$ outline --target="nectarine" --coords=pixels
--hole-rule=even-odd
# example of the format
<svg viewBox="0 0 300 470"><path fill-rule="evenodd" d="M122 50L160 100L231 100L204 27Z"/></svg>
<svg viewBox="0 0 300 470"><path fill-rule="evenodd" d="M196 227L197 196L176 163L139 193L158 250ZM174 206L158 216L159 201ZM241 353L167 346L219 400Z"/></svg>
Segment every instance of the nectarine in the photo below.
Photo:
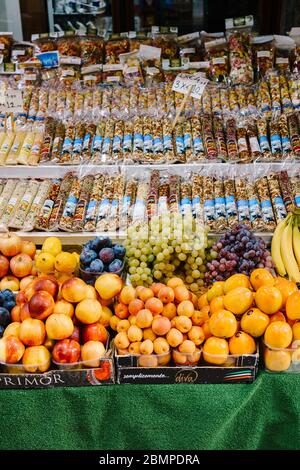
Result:
<svg viewBox="0 0 300 470"><path fill-rule="evenodd" d="M32 260L30 256L24 253L21 253L11 258L10 263L10 268L13 275L19 278L25 277L31 274L32 264Z"/></svg>
<svg viewBox="0 0 300 470"><path fill-rule="evenodd" d="M8 336L14 336L19 337L19 331L21 323L17 321L14 321L8 325L5 329L3 333L3 337Z"/></svg>
<svg viewBox="0 0 300 470"><path fill-rule="evenodd" d="M139 311L136 317L136 325L141 328L147 328L151 326L153 320L153 316L150 310L147 309L143 309Z"/></svg>
<svg viewBox="0 0 300 470"><path fill-rule="evenodd" d="M65 339L57 342L54 347L52 353L53 360L57 363L75 363L79 361L80 357L80 344L76 341L72 339Z"/></svg>
<svg viewBox="0 0 300 470"><path fill-rule="evenodd" d="M64 314L72 318L74 314L74 309L73 304L64 300L59 300L55 302L53 313L56 314Z"/></svg>
<svg viewBox="0 0 300 470"><path fill-rule="evenodd" d="M95 341L99 341L103 343L105 345L107 341L108 337L108 333L105 327L99 323L97 321L96 323L85 325L82 330L82 337L83 343L85 343L92 340Z"/></svg>
<svg viewBox="0 0 300 470"><path fill-rule="evenodd" d="M155 334L159 336L163 336L167 334L170 330L171 328L171 324L170 320L166 317L160 316L161 315L154 317L152 324L152 329Z"/></svg>
<svg viewBox="0 0 300 470"><path fill-rule="evenodd" d="M29 311L31 317L36 319L43 320L53 313L54 307L54 301L52 296L48 292L44 291L39 291L33 295L30 300L28 304Z"/></svg>
<svg viewBox="0 0 300 470"><path fill-rule="evenodd" d="M102 310L102 308L100 302L96 300L92 299L85 299L78 303L75 309L75 315L79 321L85 324L91 324L97 322L100 318Z"/></svg>
<svg viewBox="0 0 300 470"><path fill-rule="evenodd" d="M18 337L10 335L12 336L6 336L0 339L0 363L9 363L11 364L19 362L23 355L25 350L25 347Z"/></svg>
<svg viewBox="0 0 300 470"><path fill-rule="evenodd" d="M67 300L68 302L75 303L81 302L82 300L86 298L86 285L83 280L80 279L76 277L69 279L63 283L61 287L61 291L63 299Z"/></svg>
<svg viewBox="0 0 300 470"><path fill-rule="evenodd" d="M120 293L122 289L123 282L121 278L116 274L106 273L100 276L99 276L95 283L95 288L99 294L101 298L108 300L112 299Z"/></svg>
<svg viewBox="0 0 300 470"><path fill-rule="evenodd" d="M102 306L102 310L101 315L99 321L103 326L108 327L110 323L110 319L113 315L112 311L107 307L106 306Z"/></svg>
<svg viewBox="0 0 300 470"><path fill-rule="evenodd" d="M26 318L21 324L19 330L19 337L23 344L27 346L38 346L43 344L45 339L46 333L44 324L41 320L30 318Z"/></svg>
<svg viewBox="0 0 300 470"><path fill-rule="evenodd" d="M105 355L105 348L102 342L98 341L89 341L83 345L81 351L81 357L84 364L85 365L89 367L99 367L101 360Z"/></svg>
<svg viewBox="0 0 300 470"><path fill-rule="evenodd" d="M74 329L74 325L71 318L69 316L62 314L52 314L47 318L45 326L46 326L46 332L49 338L57 340L66 339L72 335Z"/></svg>
<svg viewBox="0 0 300 470"><path fill-rule="evenodd" d="M26 349L22 359L22 364L26 367L24 367L27 372L35 373L36 372L44 372L48 370L50 366L51 355L49 351L45 346L41 345L42 346L33 346Z"/></svg>

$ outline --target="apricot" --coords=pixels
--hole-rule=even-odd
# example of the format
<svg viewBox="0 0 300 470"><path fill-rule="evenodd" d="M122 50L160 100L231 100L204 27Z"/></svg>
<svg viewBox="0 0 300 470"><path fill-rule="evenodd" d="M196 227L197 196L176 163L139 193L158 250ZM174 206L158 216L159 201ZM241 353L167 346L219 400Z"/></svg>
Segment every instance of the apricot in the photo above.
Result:
<svg viewBox="0 0 300 470"><path fill-rule="evenodd" d="M143 301L144 303L149 299L153 297L154 297L154 293L153 293L152 289L145 287L142 288L144 289L141 289L138 295L139 299Z"/></svg>
<svg viewBox="0 0 300 470"><path fill-rule="evenodd" d="M158 294L158 298L163 302L161 303L167 304L174 301L175 296L174 292L172 288L167 286L163 286L159 291Z"/></svg>
<svg viewBox="0 0 300 470"><path fill-rule="evenodd" d="M115 315L121 319L123 319L128 318L129 314L128 308L126 304L120 303L119 303L115 306L114 311L115 309Z"/></svg>
<svg viewBox="0 0 300 470"><path fill-rule="evenodd" d="M177 307L177 314L179 315L183 315L188 317L192 317L192 314L193 316L195 310L194 307L193 303L189 300L184 300L179 303Z"/></svg>
<svg viewBox="0 0 300 470"><path fill-rule="evenodd" d="M167 317L170 320L175 317L177 313L177 309L175 304L171 302L166 304L165 304L163 308L162 315L163 316Z"/></svg>
<svg viewBox="0 0 300 470"><path fill-rule="evenodd" d="M175 299L177 302L188 301L189 301L189 292L187 288L183 285L179 285L174 288Z"/></svg>
<svg viewBox="0 0 300 470"><path fill-rule="evenodd" d="M129 345L128 350L130 354L140 354L140 348L141 342L139 341L135 341L137 342L133 342Z"/></svg>
<svg viewBox="0 0 300 470"><path fill-rule="evenodd" d="M187 363L187 356L184 354L175 349L173 349L172 353L174 362L179 365L183 365Z"/></svg>
<svg viewBox="0 0 300 470"><path fill-rule="evenodd" d="M255 353L256 349L256 345L254 339L248 334L242 331L238 331L236 334L229 339L229 350L231 354L236 355L244 355L251 354Z"/></svg>
<svg viewBox="0 0 300 470"><path fill-rule="evenodd" d="M146 339L140 343L139 350L141 354L144 354L149 355L153 353L154 346L152 341L150 339Z"/></svg>
<svg viewBox="0 0 300 470"><path fill-rule="evenodd" d="M262 286L273 286L275 282L275 279L269 271L264 268L258 268L254 270L253 270L250 276L250 281L255 291L256 291Z"/></svg>
<svg viewBox="0 0 300 470"><path fill-rule="evenodd" d="M191 318L193 325L200 326L206 321L209 320L209 311L210 311L209 307L204 307L200 310L195 310Z"/></svg>
<svg viewBox="0 0 300 470"><path fill-rule="evenodd" d="M178 347L183 341L183 335L179 330L175 328L171 328L169 332L167 334L166 338L170 346L174 348Z"/></svg>
<svg viewBox="0 0 300 470"><path fill-rule="evenodd" d="M282 296L280 290L275 287L267 285L263 285L259 287L255 294L255 302L257 307L265 313L269 315L277 312L280 308L282 304Z"/></svg>
<svg viewBox="0 0 300 470"><path fill-rule="evenodd" d="M190 292L190 299L189 299L193 304L195 309L199 308L198 307L198 299L196 295L192 292Z"/></svg>
<svg viewBox="0 0 300 470"><path fill-rule="evenodd" d="M171 328L171 323L169 319L165 317L161 316L155 316L152 323L152 329L155 334L159 336L163 336L167 334Z"/></svg>
<svg viewBox="0 0 300 470"><path fill-rule="evenodd" d="M157 356L158 365L162 366L166 366L170 362L171 358L171 352L170 352Z"/></svg>
<svg viewBox="0 0 300 470"><path fill-rule="evenodd" d="M124 286L121 291L119 295L119 301L124 304L127 305L133 300L136 298L136 291L134 287L129 285L130 286Z"/></svg>
<svg viewBox="0 0 300 470"><path fill-rule="evenodd" d="M184 286L184 284L183 280L177 277L176 277L169 279L167 282L167 286L172 288L173 289L174 289L179 286Z"/></svg>
<svg viewBox="0 0 300 470"><path fill-rule="evenodd" d="M202 327L205 337L205 339L207 339L212 336L212 334L210 330L209 324L209 320L205 321L202 325Z"/></svg>
<svg viewBox="0 0 300 470"><path fill-rule="evenodd" d="M182 315L175 317L175 327L180 331L183 333L186 333L190 331L192 327L192 323L191 319L186 316Z"/></svg>
<svg viewBox="0 0 300 470"><path fill-rule="evenodd" d="M193 353L196 349L195 343L193 341L189 340L184 340L179 346L179 352L184 353Z"/></svg>
<svg viewBox="0 0 300 470"><path fill-rule="evenodd" d="M207 295L207 294L205 293L201 295L198 300L198 307L200 311L202 308L202 307L210 305L208 304Z"/></svg>
<svg viewBox="0 0 300 470"><path fill-rule="evenodd" d="M141 328L147 328L151 326L152 325L153 317L153 316L150 310L146 309L143 309L139 311L136 317L136 325Z"/></svg>
<svg viewBox="0 0 300 470"><path fill-rule="evenodd" d="M127 333L123 331L117 334L114 339L115 346L116 346L118 350L121 349L127 349L129 346L130 342L128 338Z"/></svg>
<svg viewBox="0 0 300 470"><path fill-rule="evenodd" d="M113 315L112 310L105 306L102 306L102 310L101 315L99 319L99 323L106 327L108 327L110 323L110 319Z"/></svg>
<svg viewBox="0 0 300 470"><path fill-rule="evenodd" d="M130 322L126 319L123 319L118 321L116 329L118 333L124 331L126 332L128 330L130 326Z"/></svg>
<svg viewBox="0 0 300 470"><path fill-rule="evenodd" d="M157 336L153 331L151 327L149 328L147 328L143 330L143 338L144 340L149 339L153 342L156 338Z"/></svg>
<svg viewBox="0 0 300 470"><path fill-rule="evenodd" d="M127 355L129 354L129 350L127 348L125 349L118 349L117 352L118 355Z"/></svg>
<svg viewBox="0 0 300 470"><path fill-rule="evenodd" d="M219 310L221 310L225 308L224 305L224 301L223 303L224 296L216 296L218 297L214 297L210 303L210 312L211 314L215 313Z"/></svg>
<svg viewBox="0 0 300 470"><path fill-rule="evenodd" d="M213 314L210 318L209 323L209 327L212 334L214 336L222 338L228 338L232 336L236 333L237 329L237 322L235 316L230 312L226 310L219 310L218 312Z"/></svg>
<svg viewBox="0 0 300 470"><path fill-rule="evenodd" d="M225 295L223 300L225 308L231 312L238 315L245 313L253 304L254 296L252 292L248 288L244 287L238 287L231 290Z"/></svg>
<svg viewBox="0 0 300 470"><path fill-rule="evenodd" d="M196 346L198 346L203 343L203 342L205 339L205 335L203 330L202 327L198 326L192 326L188 333L188 338L195 343Z"/></svg>
<svg viewBox="0 0 300 470"><path fill-rule="evenodd" d="M128 317L128 321L129 321L131 325L135 325L136 323L137 316L133 315L131 315Z"/></svg>
<svg viewBox="0 0 300 470"><path fill-rule="evenodd" d="M114 315L110 318L109 323L111 328L115 331L117 331L117 325L120 320L117 316Z"/></svg>
<svg viewBox="0 0 300 470"><path fill-rule="evenodd" d="M158 363L158 358L153 355L141 355L138 359L138 365L141 367L157 367Z"/></svg>
<svg viewBox="0 0 300 470"><path fill-rule="evenodd" d="M269 324L265 332L264 336L264 340L266 345L272 348L288 348L292 341L293 337L292 329L290 325L286 322L276 321Z"/></svg>
<svg viewBox="0 0 300 470"><path fill-rule="evenodd" d="M154 283L151 287L152 292L153 290L154 296L157 296L159 291L163 286L164 288L164 284L160 283Z"/></svg>
<svg viewBox="0 0 300 470"><path fill-rule="evenodd" d="M169 344L165 338L159 337L160 338L156 338L153 343L154 352L159 355L167 353L170 349L170 348Z"/></svg>
<svg viewBox="0 0 300 470"><path fill-rule="evenodd" d="M249 279L246 275L242 274L235 274L231 276L225 281L223 289L225 294L226 294L237 287L245 287L249 289L251 288L251 285Z"/></svg>
<svg viewBox="0 0 300 470"><path fill-rule="evenodd" d="M227 342L225 339L219 338L212 336L205 341L203 348L203 359L207 362L212 364L221 365L225 363L227 359L229 352L229 347Z"/></svg>
<svg viewBox="0 0 300 470"><path fill-rule="evenodd" d="M255 338L259 337L263 335L270 321L270 317L257 308L252 308L245 313L242 317L241 322L241 329Z"/></svg>
<svg viewBox="0 0 300 470"><path fill-rule="evenodd" d="M264 352L264 355L265 367L269 370L273 371L278 372L286 370L290 367L291 361L291 355L289 351L279 350L272 350L268 348L266 348Z"/></svg>
<svg viewBox="0 0 300 470"><path fill-rule="evenodd" d="M131 300L128 305L128 310L131 315L137 315L137 314L140 310L144 309L144 303L142 300L138 299L133 299L135 300Z"/></svg>
<svg viewBox="0 0 300 470"><path fill-rule="evenodd" d="M141 341L143 337L143 333L141 329L135 325L131 325L127 331L127 335L130 342L132 342Z"/></svg>
<svg viewBox="0 0 300 470"><path fill-rule="evenodd" d="M149 299L145 302L145 308L150 310L151 311L153 315L157 315L161 313L163 310L163 303L157 298L154 297Z"/></svg>

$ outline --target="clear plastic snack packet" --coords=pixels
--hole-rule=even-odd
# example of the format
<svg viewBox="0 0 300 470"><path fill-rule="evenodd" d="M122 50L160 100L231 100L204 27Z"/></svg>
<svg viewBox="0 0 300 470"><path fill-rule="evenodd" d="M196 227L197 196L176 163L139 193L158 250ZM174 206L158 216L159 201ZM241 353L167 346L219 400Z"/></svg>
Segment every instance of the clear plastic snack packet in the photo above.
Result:
<svg viewBox="0 0 300 470"><path fill-rule="evenodd" d="M214 115L218 115L222 114L222 107L220 98L219 89L217 86L212 86L208 89L210 90L211 100L211 110Z"/></svg>
<svg viewBox="0 0 300 470"><path fill-rule="evenodd" d="M152 26L151 31L152 42L152 46L156 47L161 49L161 58L170 60L178 57L178 46L177 41L178 27L164 27Z"/></svg>
<svg viewBox="0 0 300 470"><path fill-rule="evenodd" d="M286 79L283 75L280 75L279 78L280 90L280 94L282 109L283 112L286 113L293 111L293 105L290 96L289 92L288 83Z"/></svg>
<svg viewBox="0 0 300 470"><path fill-rule="evenodd" d="M136 177L130 177L130 179L127 179L125 186L124 195L123 194L119 220L120 218L120 230L126 230L131 223L132 219L132 209L135 202L136 195L138 183Z"/></svg>
<svg viewBox="0 0 300 470"><path fill-rule="evenodd" d="M133 161L137 162L141 162L142 157L143 153L144 144L143 129L143 121L141 117L136 116L133 120L133 148L132 157Z"/></svg>
<svg viewBox="0 0 300 470"><path fill-rule="evenodd" d="M260 203L259 198L255 184L255 178L253 174L247 178L247 188L249 207L249 211L250 219L253 230L259 231L265 228L265 224L262 215L262 211Z"/></svg>
<svg viewBox="0 0 300 470"><path fill-rule="evenodd" d="M61 217L73 183L75 179L74 175L68 172L64 177L61 183L57 197L54 202L48 224L48 231L56 231L59 229L60 221Z"/></svg>
<svg viewBox="0 0 300 470"><path fill-rule="evenodd" d="M258 134L258 138L261 152L262 154L262 159L267 160L271 159L271 148L269 143L268 134L268 124L266 119L262 118L258 118L256 122Z"/></svg>
<svg viewBox="0 0 300 470"><path fill-rule="evenodd" d="M214 137L213 130L212 120L210 116L206 115L204 116L203 116L201 120L203 137L204 139L205 152L208 160L213 160L217 159L218 155L217 147L216 146Z"/></svg>
<svg viewBox="0 0 300 470"><path fill-rule="evenodd" d="M12 193L3 212L2 213L0 219L0 227L3 228L8 228L8 225L10 220L13 216L19 205L20 201L24 194L27 186L27 181L25 180L19 180Z"/></svg>
<svg viewBox="0 0 300 470"><path fill-rule="evenodd" d="M282 156L282 149L281 140L279 132L278 120L273 118L270 122L270 132L271 148L272 154L275 159L281 158Z"/></svg>
<svg viewBox="0 0 300 470"><path fill-rule="evenodd" d="M238 151L237 136L236 138L237 133L236 122L234 118L231 117L226 120L225 134L226 136L226 144L228 156L228 160L231 161L238 161L239 156Z"/></svg>
<svg viewBox="0 0 300 470"><path fill-rule="evenodd" d="M34 143L35 133L32 131L28 131L30 132L27 132L23 141L22 146L18 155L17 159L17 163L27 165L29 164L29 157Z"/></svg>
<svg viewBox="0 0 300 470"><path fill-rule="evenodd" d="M79 39L80 54L82 65L86 66L96 64L102 64L103 60L104 50L104 42L103 38L97 36L87 35Z"/></svg>
<svg viewBox="0 0 300 470"><path fill-rule="evenodd" d="M34 136L33 144L32 145L28 159L28 164L31 165L37 165L39 162L41 154L41 150L43 141L43 132L36 132Z"/></svg>
<svg viewBox="0 0 300 470"><path fill-rule="evenodd" d="M213 230L218 232L223 231L227 227L226 212L226 204L224 188L223 181L219 176L214 179L214 200L215 218L213 226Z"/></svg>
<svg viewBox="0 0 300 470"><path fill-rule="evenodd" d="M37 212L37 217L33 222L36 229L46 231L48 230L49 222L51 216L52 210L59 194L61 182L62 181L58 179L53 179L55 180L50 180L50 183L46 197L42 205Z"/></svg>
<svg viewBox="0 0 300 470"><path fill-rule="evenodd" d="M96 130L93 140L91 148L91 163L96 164L97 162L101 162L101 158L102 148L104 138L105 130L105 121L101 120L98 124Z"/></svg>
<svg viewBox="0 0 300 470"><path fill-rule="evenodd" d="M94 178L92 189L89 201L87 207L84 220L84 231L94 231L96 227L97 217L99 205L102 196L104 180L104 175L100 174L96 174Z"/></svg>
<svg viewBox="0 0 300 470"><path fill-rule="evenodd" d="M280 82L279 75L275 72L270 72L269 75L269 82L271 99L272 107L272 115L273 117L277 117L281 112L282 108L281 107L281 101Z"/></svg>
<svg viewBox="0 0 300 470"><path fill-rule="evenodd" d="M121 36L120 34L111 34L108 40L105 44L105 64L115 64L119 63L119 55L125 53L129 52L129 41L126 33Z"/></svg>
<svg viewBox="0 0 300 470"><path fill-rule="evenodd" d="M15 134L15 136L13 142L6 159L5 164L8 165L13 165L17 164L17 160L24 141L25 135L26 137L26 132L24 131L20 131Z"/></svg>
<svg viewBox="0 0 300 470"><path fill-rule="evenodd" d="M142 179L139 179L136 193L136 197L134 205L132 209L132 222L141 224L147 220L147 199L149 188L149 177L147 173Z"/></svg>
<svg viewBox="0 0 300 470"><path fill-rule="evenodd" d="M288 79L288 83L289 91L293 107L294 110L299 110L300 108L300 100L298 91L300 84L300 78L295 77L297 76L292 76Z"/></svg>
<svg viewBox="0 0 300 470"><path fill-rule="evenodd" d="M205 160L205 154L203 141L202 134L201 122L199 118L197 117L192 117L190 123L191 121L192 141L192 153L191 160L196 162Z"/></svg>
<svg viewBox="0 0 300 470"><path fill-rule="evenodd" d="M148 220L151 220L153 216L156 216L158 212L158 201L159 193L160 179L160 175L158 170L152 170L150 176L149 185L149 189L147 197L147 210Z"/></svg>
<svg viewBox="0 0 300 470"><path fill-rule="evenodd" d="M123 159L123 148L124 126L124 122L120 120L119 120L115 122L114 133L112 145L112 160L114 161L121 162Z"/></svg>
<svg viewBox="0 0 300 470"><path fill-rule="evenodd" d="M106 227L108 231L115 231L119 229L120 225L120 220L122 205L122 199L124 194L125 186L125 178L124 174L118 174L115 179L113 198L111 204L110 211L106 223Z"/></svg>
<svg viewBox="0 0 300 470"><path fill-rule="evenodd" d="M180 178L177 174L173 174L169 176L169 187L170 191L169 198L169 209L170 213L174 213L179 214L180 212Z"/></svg>
<svg viewBox="0 0 300 470"><path fill-rule="evenodd" d="M204 224L203 198L203 179L201 175L194 173L193 172L192 179L192 210L193 216L200 224Z"/></svg>
<svg viewBox="0 0 300 470"><path fill-rule="evenodd" d="M236 201L236 195L234 178L229 176L229 177L224 179L224 189L225 201L226 217L229 228L233 228L238 222L238 215Z"/></svg>
<svg viewBox="0 0 300 470"><path fill-rule="evenodd" d="M210 76L212 80L217 81L223 81L228 75L229 66L228 49L227 41L224 36L224 38L215 39L211 41L205 43L206 59L210 61Z"/></svg>
<svg viewBox="0 0 300 470"><path fill-rule="evenodd" d="M245 163L249 163L251 160L251 155L249 149L247 137L247 130L246 123L244 122L239 122L238 126L237 127L237 139L239 155L239 161Z"/></svg>
<svg viewBox="0 0 300 470"><path fill-rule="evenodd" d="M236 197L237 201L238 222L250 227L251 227L250 215L249 206L249 198L247 188L247 183L246 178L242 176L239 176L235 178Z"/></svg>
<svg viewBox="0 0 300 470"><path fill-rule="evenodd" d="M211 229L214 225L215 217L215 208L214 185L214 177L210 176L203 175L203 202L204 220L205 224L209 226Z"/></svg>
<svg viewBox="0 0 300 470"><path fill-rule="evenodd" d="M91 157L91 153L92 145L96 130L96 125L92 123L88 123L85 129L85 133L82 146L82 157L83 161L90 161Z"/></svg>
<svg viewBox="0 0 300 470"><path fill-rule="evenodd" d="M5 183L0 196L0 218L4 212L9 201L19 181L18 179L7 179L9 180L5 180Z"/></svg>
<svg viewBox="0 0 300 470"><path fill-rule="evenodd" d="M228 158L226 143L223 126L223 120L215 116L213 122L214 128L214 132L217 150L218 156L218 158L222 160L222 161L226 161Z"/></svg>
<svg viewBox="0 0 300 470"><path fill-rule="evenodd" d="M254 67L257 79L258 78L264 77L267 71L272 69L274 61L274 40L273 36L257 36L252 38L252 50Z"/></svg>
<svg viewBox="0 0 300 470"><path fill-rule="evenodd" d="M288 123L287 116L286 114L282 114L278 120L278 127L279 133L281 140L282 149L283 157L286 157L291 156L292 151L292 147L289 134Z"/></svg>
<svg viewBox="0 0 300 470"><path fill-rule="evenodd" d="M185 162L186 160L184 143L183 132L183 127L181 123L177 123L174 129L173 130L173 135L175 147L176 160L179 162Z"/></svg>
<svg viewBox="0 0 300 470"><path fill-rule="evenodd" d="M92 175L88 175L78 180L74 180L71 190L69 194L68 199L63 212L60 223L60 228L64 230L71 231L81 231L84 223L86 210L88 205L89 200L91 191L93 186L94 179Z"/></svg>
<svg viewBox="0 0 300 470"><path fill-rule="evenodd" d="M24 227L25 219L31 208L32 203L36 194L38 190L39 184L36 180L30 180L27 186L23 195L16 206L15 210L13 215L8 222L8 228L21 229Z"/></svg>
<svg viewBox="0 0 300 470"><path fill-rule="evenodd" d="M62 146L64 141L65 133L65 128L64 124L60 121L59 121L57 122L56 123L55 132L52 146L51 155L51 161L54 162L59 162L61 154Z"/></svg>
<svg viewBox="0 0 300 470"><path fill-rule="evenodd" d="M70 164L72 161L72 153L75 135L75 125L73 124L68 124L66 127L65 131L64 138L61 150L61 155L59 161L60 164Z"/></svg>
<svg viewBox="0 0 300 470"><path fill-rule="evenodd" d="M283 170L279 172L278 176L280 188L282 196L286 211L291 212L293 208L293 203L292 190L289 177L287 171Z"/></svg>
<svg viewBox="0 0 300 470"><path fill-rule="evenodd" d="M35 196L30 207L30 211L27 214L23 223L22 228L25 231L29 231L33 230L36 222L37 217L43 206L50 188L52 184L51 180L47 179L41 182L40 182Z"/></svg>
<svg viewBox="0 0 300 470"><path fill-rule="evenodd" d="M160 182L158 190L158 203L157 214L161 216L169 212L169 200L170 190L169 181L167 175L164 175L161 179L160 177Z"/></svg>
<svg viewBox="0 0 300 470"><path fill-rule="evenodd" d="M262 159L262 155L258 139L258 135L257 128L255 121L250 120L248 121L247 130L247 134L249 142L249 145L251 153L251 160L254 161Z"/></svg>
<svg viewBox="0 0 300 470"><path fill-rule="evenodd" d="M97 231L102 231L107 230L107 222L111 208L111 206L113 199L115 187L115 183L116 175L106 175L104 182L102 196L101 200L98 207L97 219L96 228Z"/></svg>
<svg viewBox="0 0 300 470"><path fill-rule="evenodd" d="M232 83L253 83L253 71L251 57L250 37L250 32L249 28L244 28L245 29L227 31L227 36L229 51L230 72L229 75Z"/></svg>
<svg viewBox="0 0 300 470"><path fill-rule="evenodd" d="M263 117L267 119L271 117L272 113L271 112L271 97L269 91L268 85L266 81L262 80L259 84L257 90L257 104L260 111L263 116Z"/></svg>
<svg viewBox="0 0 300 470"><path fill-rule="evenodd" d="M274 35L275 43L275 65L274 63L276 69L283 73L288 73L292 69L293 63L293 58L296 45L295 41L290 37L278 35Z"/></svg>
<svg viewBox="0 0 300 470"><path fill-rule="evenodd" d="M256 187L260 202L262 214L262 218L264 223L264 229L268 231L272 231L276 228L275 218L269 192L268 182L267 178L264 176L257 179L255 183L255 187Z"/></svg>
<svg viewBox="0 0 300 470"><path fill-rule="evenodd" d="M300 135L297 117L295 113L288 115L288 123L289 129L290 143L291 141L293 155L297 158L299 158L300 156Z"/></svg>
<svg viewBox="0 0 300 470"><path fill-rule="evenodd" d="M280 187L278 179L278 175L275 173L271 173L267 175L268 186L270 195L277 224L286 217L287 213L285 207L281 193Z"/></svg>

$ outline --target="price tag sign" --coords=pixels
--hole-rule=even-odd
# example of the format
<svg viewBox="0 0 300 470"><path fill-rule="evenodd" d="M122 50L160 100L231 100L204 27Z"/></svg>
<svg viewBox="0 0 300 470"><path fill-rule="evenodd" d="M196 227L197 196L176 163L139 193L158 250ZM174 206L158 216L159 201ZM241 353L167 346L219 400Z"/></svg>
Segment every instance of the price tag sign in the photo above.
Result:
<svg viewBox="0 0 300 470"><path fill-rule="evenodd" d="M0 112L5 113L9 113L18 114L23 112L23 100L22 91L20 90L15 90L11 88L6 89L8 90L1 90L0 95Z"/></svg>
<svg viewBox="0 0 300 470"><path fill-rule="evenodd" d="M188 94L191 87L192 87L190 95L194 98L200 99L208 82L208 80L201 74L195 73L197 74L178 74L175 79L173 83L172 90L176 92L184 94Z"/></svg>

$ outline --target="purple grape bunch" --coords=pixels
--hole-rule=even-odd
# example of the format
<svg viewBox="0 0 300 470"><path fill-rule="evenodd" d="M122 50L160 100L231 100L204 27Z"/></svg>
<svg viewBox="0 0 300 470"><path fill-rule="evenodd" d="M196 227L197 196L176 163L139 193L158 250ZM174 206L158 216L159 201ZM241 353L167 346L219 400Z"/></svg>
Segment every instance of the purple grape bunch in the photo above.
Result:
<svg viewBox="0 0 300 470"><path fill-rule="evenodd" d="M256 238L245 225L237 225L232 230L225 233L212 247L209 258L211 258L207 265L207 271L205 274L205 280L207 284L211 284L212 282L225 280L235 273L240 273L248 275L256 268L265 268L271 271L273 267L272 257L270 253L266 248L265 242L260 238Z"/></svg>

